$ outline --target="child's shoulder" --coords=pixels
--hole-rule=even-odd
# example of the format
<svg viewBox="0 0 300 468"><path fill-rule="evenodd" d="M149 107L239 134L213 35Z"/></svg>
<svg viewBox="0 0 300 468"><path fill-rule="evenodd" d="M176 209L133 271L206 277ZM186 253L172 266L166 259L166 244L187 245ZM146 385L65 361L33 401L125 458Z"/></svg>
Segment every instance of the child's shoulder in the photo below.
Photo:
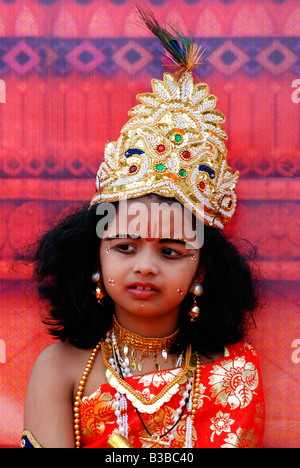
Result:
<svg viewBox="0 0 300 468"><path fill-rule="evenodd" d="M42 350L38 356L36 360L36 365L51 365L55 364L56 369L64 365L65 361L72 359L80 350L70 344L71 343L58 341L50 345Z"/></svg>
<svg viewBox="0 0 300 468"><path fill-rule="evenodd" d="M24 427L28 430L35 436L42 446L49 447L59 447L64 446L68 447L73 445L73 408L71 403L73 399L74 389L78 383L82 369L86 364L84 363L88 350L84 351L76 348L67 343L63 343L57 342L44 349L39 355L35 362L29 381L26 394L24 416ZM57 428L56 431L48 431L51 426Z"/></svg>
<svg viewBox="0 0 300 468"><path fill-rule="evenodd" d="M53 379L53 381L59 381L71 386L78 380L78 375L81 375L82 370L88 361L91 350L77 348L69 343L67 342L56 342L47 347L40 353L35 362L32 373L32 378L36 378L39 380L45 380Z"/></svg>

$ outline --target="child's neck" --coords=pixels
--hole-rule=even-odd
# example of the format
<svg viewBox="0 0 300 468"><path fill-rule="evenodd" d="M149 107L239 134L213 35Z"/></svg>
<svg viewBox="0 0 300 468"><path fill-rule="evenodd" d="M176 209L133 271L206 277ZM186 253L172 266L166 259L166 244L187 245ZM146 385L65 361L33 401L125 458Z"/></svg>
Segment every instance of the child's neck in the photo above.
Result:
<svg viewBox="0 0 300 468"><path fill-rule="evenodd" d="M147 337L155 337L160 338L168 336L172 334L177 330L178 326L178 314L173 314L162 316L157 317L142 315L139 316L135 314L134 315L121 313L119 314L116 310L116 317L120 325L130 331L139 335Z"/></svg>

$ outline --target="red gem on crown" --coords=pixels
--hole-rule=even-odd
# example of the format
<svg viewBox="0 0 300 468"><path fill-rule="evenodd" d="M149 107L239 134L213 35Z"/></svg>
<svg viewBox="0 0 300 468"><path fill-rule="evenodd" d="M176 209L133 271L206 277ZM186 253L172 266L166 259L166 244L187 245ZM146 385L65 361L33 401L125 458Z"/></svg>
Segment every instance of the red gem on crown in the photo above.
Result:
<svg viewBox="0 0 300 468"><path fill-rule="evenodd" d="M166 149L164 145L163 144L159 144L161 145L158 145L156 149L159 153L163 153Z"/></svg>
<svg viewBox="0 0 300 468"><path fill-rule="evenodd" d="M186 150L182 152L182 157L185 159L190 159L191 155L191 153L187 150Z"/></svg>

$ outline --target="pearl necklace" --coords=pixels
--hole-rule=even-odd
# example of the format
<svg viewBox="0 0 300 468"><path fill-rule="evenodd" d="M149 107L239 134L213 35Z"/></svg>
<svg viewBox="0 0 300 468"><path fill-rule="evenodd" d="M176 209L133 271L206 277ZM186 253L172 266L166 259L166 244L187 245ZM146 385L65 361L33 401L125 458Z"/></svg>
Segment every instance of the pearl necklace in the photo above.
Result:
<svg viewBox="0 0 300 468"><path fill-rule="evenodd" d="M115 414L117 418L116 422L117 422L119 429L119 433L127 439L128 439L128 425L127 404L127 400L125 396L120 394L121 393L117 392L115 394L115 408L116 406Z"/></svg>

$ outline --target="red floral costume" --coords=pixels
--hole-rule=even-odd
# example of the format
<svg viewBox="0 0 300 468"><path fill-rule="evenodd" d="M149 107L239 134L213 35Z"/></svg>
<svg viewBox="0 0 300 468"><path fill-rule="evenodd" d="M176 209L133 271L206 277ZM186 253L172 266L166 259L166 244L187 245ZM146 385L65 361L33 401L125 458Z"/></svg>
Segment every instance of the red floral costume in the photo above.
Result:
<svg viewBox="0 0 300 468"><path fill-rule="evenodd" d="M201 380L200 393L198 401L198 410L195 417L192 435L193 448L261 448L264 429L264 404L263 391L259 367L259 360L255 349L249 344L242 342L235 345L227 346L223 357L214 361L206 363L201 366ZM114 406L116 390L108 384L103 384L91 395L83 398L81 406L81 446L87 448L106 448L108 439L112 433L118 432ZM174 417L187 382L183 381L178 392L167 402L162 405L159 410L152 414L142 414L143 421L151 434L164 434L174 423ZM174 369L154 372L141 376L126 377L127 382L136 390L142 393L145 398L152 398L178 373L180 369ZM134 448L161 448L165 447L151 440L132 405L128 400L128 439ZM173 431L174 437L169 448L181 448L185 446L186 419L186 411Z"/></svg>

